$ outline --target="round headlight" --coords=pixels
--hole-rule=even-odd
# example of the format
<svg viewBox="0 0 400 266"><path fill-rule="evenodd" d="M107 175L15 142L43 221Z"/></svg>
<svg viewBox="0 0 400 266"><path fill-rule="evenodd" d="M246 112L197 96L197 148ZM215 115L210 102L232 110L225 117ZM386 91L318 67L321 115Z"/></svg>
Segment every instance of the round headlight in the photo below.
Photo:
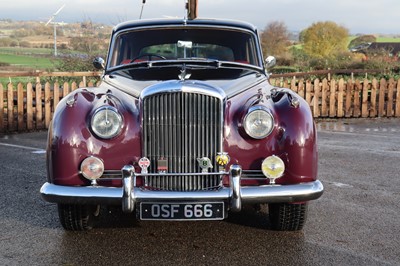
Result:
<svg viewBox="0 0 400 266"><path fill-rule="evenodd" d="M104 170L104 166L103 162L99 158L91 156L86 158L82 161L80 169L83 176L88 179L92 180L100 178L103 174Z"/></svg>
<svg viewBox="0 0 400 266"><path fill-rule="evenodd" d="M122 126L122 117L114 107L108 106L103 106L96 110L91 120L91 127L94 133L99 137L105 139L110 139L116 136L120 133Z"/></svg>
<svg viewBox="0 0 400 266"><path fill-rule="evenodd" d="M244 128L247 134L251 137L257 139L261 139L267 137L271 133L273 128L274 122L272 115L267 111L261 107L252 107L247 114L244 119Z"/></svg>

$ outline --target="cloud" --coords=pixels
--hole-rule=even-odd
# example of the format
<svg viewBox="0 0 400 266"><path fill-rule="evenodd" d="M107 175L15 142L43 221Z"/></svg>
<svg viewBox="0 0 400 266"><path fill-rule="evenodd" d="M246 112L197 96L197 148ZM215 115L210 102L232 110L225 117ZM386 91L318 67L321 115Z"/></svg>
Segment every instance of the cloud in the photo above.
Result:
<svg viewBox="0 0 400 266"><path fill-rule="evenodd" d="M327 1L322 3L318 0L282 0L278 1L260 0L199 0L199 16L204 17L227 18L243 20L250 22L262 29L271 21L283 21L290 30L301 30L307 28L314 22L331 20L347 28L352 32L375 33L399 33L400 30L395 22L398 20L398 12L400 8L400 0L382 0L378 1L366 0L345 0ZM142 5L142 0L82 0L43 0L39 1L23 0L16 0L12 1L0 0L0 18L10 18L16 20L36 20L48 18L66 2L66 8L58 15L58 20L68 22L75 22L87 19L98 22L113 24L126 20L138 19ZM165 16L183 17L185 13L184 8L185 0L146 0L143 13L143 18L157 18Z"/></svg>

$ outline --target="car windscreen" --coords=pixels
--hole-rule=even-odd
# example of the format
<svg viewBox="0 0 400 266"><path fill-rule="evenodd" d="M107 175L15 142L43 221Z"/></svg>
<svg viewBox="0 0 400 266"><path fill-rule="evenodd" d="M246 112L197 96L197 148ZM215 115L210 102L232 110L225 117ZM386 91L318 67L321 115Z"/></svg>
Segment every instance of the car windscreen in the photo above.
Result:
<svg viewBox="0 0 400 266"><path fill-rule="evenodd" d="M112 45L110 56L108 63L108 68L130 63L157 60L175 60L192 58L201 59L227 61L249 64L256 66L262 66L257 53L255 35L248 32L229 29L209 28L193 28L187 27L175 28L164 28L144 29L124 32L115 36Z"/></svg>

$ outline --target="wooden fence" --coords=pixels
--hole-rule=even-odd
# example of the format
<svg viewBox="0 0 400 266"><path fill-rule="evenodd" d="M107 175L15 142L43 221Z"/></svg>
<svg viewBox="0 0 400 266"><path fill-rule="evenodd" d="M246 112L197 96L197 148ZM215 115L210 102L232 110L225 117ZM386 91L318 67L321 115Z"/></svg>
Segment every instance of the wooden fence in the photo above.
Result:
<svg viewBox="0 0 400 266"><path fill-rule="evenodd" d="M400 117L400 80L388 79L374 80L366 80L322 79L308 80L295 78L289 79L271 79L273 85L289 88L296 92L308 102L315 118L322 118L393 117ZM0 83L0 132L30 131L48 128L55 108L60 100L70 92L80 87L93 86L98 85L86 81L87 76L98 76L98 73L91 73L83 72L73 75L82 77L80 82L60 83L41 82L39 75L36 83L19 84L8 83L5 87Z"/></svg>
<svg viewBox="0 0 400 266"><path fill-rule="evenodd" d="M0 82L0 132L19 132L46 129L48 128L54 112L54 110L60 100L69 93L74 90L81 87L93 87L99 85L91 81L86 81L91 77L98 80L101 73L97 72L39 72L13 73L0 73L0 77L36 77L36 82L30 82L25 84L21 83L8 83L5 87ZM79 82L44 82L40 79L44 77L71 77L79 79Z"/></svg>
<svg viewBox="0 0 400 266"><path fill-rule="evenodd" d="M315 79L314 81L294 78L292 79L280 79L272 80L272 84L277 86L289 88L297 93L307 101L315 118L357 118L361 117L365 118L386 117L400 117L400 80L388 79L390 80L383 79L379 80L375 79L353 80L336 79L329 80L325 78L324 80Z"/></svg>

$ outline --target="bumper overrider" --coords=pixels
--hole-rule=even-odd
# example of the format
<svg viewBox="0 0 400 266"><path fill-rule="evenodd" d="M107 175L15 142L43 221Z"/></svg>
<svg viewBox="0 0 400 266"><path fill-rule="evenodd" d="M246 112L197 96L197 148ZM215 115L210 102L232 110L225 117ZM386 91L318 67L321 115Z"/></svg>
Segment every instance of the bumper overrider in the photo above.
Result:
<svg viewBox="0 0 400 266"><path fill-rule="evenodd" d="M228 210L237 212L241 210L242 204L273 203L292 203L309 201L319 198L322 194L324 189L322 183L318 180L311 182L289 185L240 186L240 181L242 173L242 168L238 165L232 165L228 173L230 180L230 186L221 188L216 190L202 191L192 191L188 192L149 190L134 186L136 185L136 176L145 175L136 173L132 165L127 165L122 168L122 187L82 186L65 186L57 185L47 182L41 187L40 192L44 200L48 202L66 204L115 205L122 205L123 212L133 212L135 208L136 203L145 202L193 202L216 201L222 201L226 202Z"/></svg>

